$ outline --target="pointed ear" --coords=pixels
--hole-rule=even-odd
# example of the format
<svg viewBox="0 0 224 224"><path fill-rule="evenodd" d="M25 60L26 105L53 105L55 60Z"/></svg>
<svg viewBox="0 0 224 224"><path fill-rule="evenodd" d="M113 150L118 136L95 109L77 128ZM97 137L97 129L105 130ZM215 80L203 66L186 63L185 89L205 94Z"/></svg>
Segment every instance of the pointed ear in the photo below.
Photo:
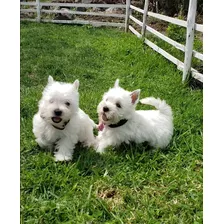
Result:
<svg viewBox="0 0 224 224"><path fill-rule="evenodd" d="M116 79L114 86L114 88L120 87L119 86L119 79Z"/></svg>
<svg viewBox="0 0 224 224"><path fill-rule="evenodd" d="M138 102L140 94L140 89L138 89L134 91L129 95L131 96L132 104L136 104Z"/></svg>
<svg viewBox="0 0 224 224"><path fill-rule="evenodd" d="M78 91L79 85L79 80L75 80L75 82L73 84L76 90Z"/></svg>
<svg viewBox="0 0 224 224"><path fill-rule="evenodd" d="M48 79L48 84L52 84L54 81L53 77L51 76L49 76Z"/></svg>

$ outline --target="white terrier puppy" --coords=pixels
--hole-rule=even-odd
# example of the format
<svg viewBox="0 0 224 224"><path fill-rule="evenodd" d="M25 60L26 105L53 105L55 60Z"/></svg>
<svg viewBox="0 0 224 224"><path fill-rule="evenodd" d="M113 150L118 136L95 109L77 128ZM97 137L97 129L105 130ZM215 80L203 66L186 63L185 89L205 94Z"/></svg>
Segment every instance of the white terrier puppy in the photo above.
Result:
<svg viewBox="0 0 224 224"><path fill-rule="evenodd" d="M90 146L95 144L95 138L93 134L93 129L96 125L79 107L79 94L78 92L79 82L77 79L73 84L58 82L53 80L51 76L49 76L48 83L43 92L42 98L39 102L39 110L35 115L33 119L33 132L40 147L45 148L52 150L55 145L56 150L55 155L55 160L58 161L71 160L73 153L73 148L77 142L81 142L85 144L85 146Z"/></svg>
<svg viewBox="0 0 224 224"><path fill-rule="evenodd" d="M132 92L128 92L119 86L119 80L117 79L113 88L109 89L108 93L105 93L102 100L99 104L97 110L100 122L98 126L99 132L97 138L97 146L96 151L102 154L107 146L118 146L123 142L127 143L132 142L138 143L149 142L150 145L156 148L163 148L167 146L172 138L173 130L173 120L171 107L164 101L151 97L140 100L140 103L155 106L158 110L141 110L135 111L136 104L139 100L140 91L139 89Z"/></svg>

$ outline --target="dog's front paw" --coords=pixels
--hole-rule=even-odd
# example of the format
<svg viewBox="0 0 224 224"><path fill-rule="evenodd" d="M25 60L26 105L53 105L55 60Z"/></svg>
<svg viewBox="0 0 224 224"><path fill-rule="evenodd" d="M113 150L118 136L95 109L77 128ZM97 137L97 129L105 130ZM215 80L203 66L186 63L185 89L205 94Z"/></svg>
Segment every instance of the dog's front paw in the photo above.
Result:
<svg viewBox="0 0 224 224"><path fill-rule="evenodd" d="M98 153L103 154L105 152L104 148L98 147L96 149L97 154Z"/></svg>
<svg viewBox="0 0 224 224"><path fill-rule="evenodd" d="M55 159L56 163L58 161L68 161L72 160L72 155L70 156L62 154L56 153L55 154Z"/></svg>
<svg viewBox="0 0 224 224"><path fill-rule="evenodd" d="M95 147L96 145L96 144L95 140L91 141L88 141L82 142L82 145L85 147L91 147L91 146Z"/></svg>

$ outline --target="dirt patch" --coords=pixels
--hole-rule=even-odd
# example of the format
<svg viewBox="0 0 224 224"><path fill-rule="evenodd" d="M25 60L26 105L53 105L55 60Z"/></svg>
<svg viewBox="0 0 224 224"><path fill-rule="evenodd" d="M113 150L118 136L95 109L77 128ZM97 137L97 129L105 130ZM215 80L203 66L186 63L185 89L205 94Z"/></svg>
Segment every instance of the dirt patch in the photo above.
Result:
<svg viewBox="0 0 224 224"><path fill-rule="evenodd" d="M124 203L123 199L118 190L119 189L110 188L108 189L102 189L98 191L97 196L99 198L104 200L108 205L110 210L112 210L116 207Z"/></svg>

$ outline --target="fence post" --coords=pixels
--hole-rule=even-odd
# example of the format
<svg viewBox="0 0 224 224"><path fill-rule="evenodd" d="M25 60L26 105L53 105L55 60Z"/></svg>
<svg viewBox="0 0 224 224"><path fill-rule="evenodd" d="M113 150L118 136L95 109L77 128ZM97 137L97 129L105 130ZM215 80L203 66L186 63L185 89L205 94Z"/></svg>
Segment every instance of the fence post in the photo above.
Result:
<svg viewBox="0 0 224 224"><path fill-rule="evenodd" d="M141 33L144 38L145 35L145 31L146 25L147 15L149 3L149 0L145 0L144 9L143 19L143 23Z"/></svg>
<svg viewBox="0 0 224 224"><path fill-rule="evenodd" d="M41 13L40 8L40 0L36 0L37 16L37 19L36 17L37 22L40 22L41 18L41 14L39 13Z"/></svg>
<svg viewBox="0 0 224 224"><path fill-rule="evenodd" d="M189 5L187 20L187 28L186 37L185 56L184 62L183 75L182 80L183 82L189 78L191 66L192 59L192 55L194 40L195 19L196 15L197 4L197 0L190 0Z"/></svg>
<svg viewBox="0 0 224 224"><path fill-rule="evenodd" d="M126 0L126 11L125 26L125 32L128 32L129 26L129 22L130 8L130 1L132 0Z"/></svg>

